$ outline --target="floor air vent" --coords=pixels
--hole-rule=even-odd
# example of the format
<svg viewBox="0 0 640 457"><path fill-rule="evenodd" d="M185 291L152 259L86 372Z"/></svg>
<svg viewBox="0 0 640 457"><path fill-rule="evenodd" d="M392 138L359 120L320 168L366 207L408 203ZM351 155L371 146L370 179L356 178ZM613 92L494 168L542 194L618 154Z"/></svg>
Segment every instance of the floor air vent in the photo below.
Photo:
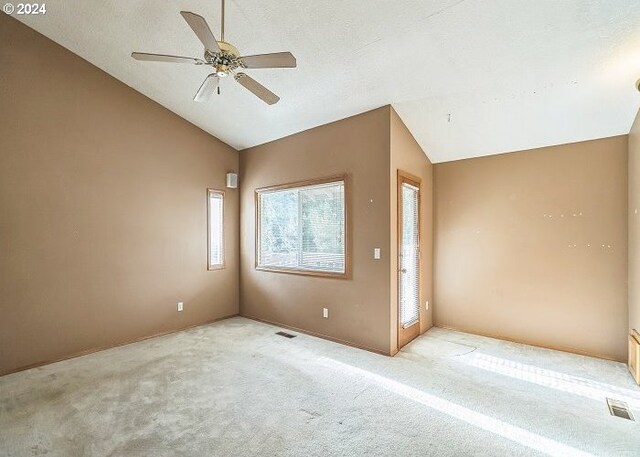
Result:
<svg viewBox="0 0 640 457"><path fill-rule="evenodd" d="M281 336L288 338L293 338L297 335L295 335L281 331L275 333L278 335Z"/></svg>
<svg viewBox="0 0 640 457"><path fill-rule="evenodd" d="M611 415L625 419L634 421L634 418L626 402L611 399L607 397L607 404Z"/></svg>

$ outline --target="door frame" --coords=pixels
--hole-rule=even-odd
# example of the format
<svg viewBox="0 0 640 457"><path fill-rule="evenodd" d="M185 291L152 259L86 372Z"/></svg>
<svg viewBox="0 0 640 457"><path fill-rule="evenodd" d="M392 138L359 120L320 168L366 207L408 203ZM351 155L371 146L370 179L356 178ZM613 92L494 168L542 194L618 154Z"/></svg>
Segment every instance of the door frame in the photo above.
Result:
<svg viewBox="0 0 640 457"><path fill-rule="evenodd" d="M418 177L398 169L397 174L397 254L396 258L397 286L397 313L398 349L400 349L415 338L420 335L422 293L422 251L421 228L422 210L421 206L422 194L421 179ZM418 321L407 328L403 328L400 318L401 304L401 289L400 285L401 277L401 248L403 239L402 234L402 185L405 183L418 188L418 260Z"/></svg>

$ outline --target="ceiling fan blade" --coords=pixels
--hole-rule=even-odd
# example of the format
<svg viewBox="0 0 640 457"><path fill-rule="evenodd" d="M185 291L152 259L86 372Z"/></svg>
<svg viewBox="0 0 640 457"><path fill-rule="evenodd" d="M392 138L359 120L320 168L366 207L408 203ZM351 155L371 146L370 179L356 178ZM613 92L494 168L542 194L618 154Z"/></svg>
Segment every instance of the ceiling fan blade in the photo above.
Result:
<svg viewBox="0 0 640 457"><path fill-rule="evenodd" d="M280 52L278 53L264 54L240 57L239 59L245 67L254 69L261 68L295 68L297 65L295 56L289 52Z"/></svg>
<svg viewBox="0 0 640 457"><path fill-rule="evenodd" d="M220 52L220 48L205 19L201 16L191 12L181 11L180 13L199 39L204 45L205 49L214 52Z"/></svg>
<svg viewBox="0 0 640 457"><path fill-rule="evenodd" d="M209 100L214 93L218 85L218 77L214 74L210 74L204 81L197 92L194 97L194 101L199 102L204 102Z"/></svg>
<svg viewBox="0 0 640 457"><path fill-rule="evenodd" d="M236 81L250 91L255 95L266 103L272 105L278 102L280 98L245 73L238 73L235 77Z"/></svg>
<svg viewBox="0 0 640 457"><path fill-rule="evenodd" d="M136 60L143 61L168 62L173 63L187 63L192 64L201 65L205 63L203 60L195 58L179 56L168 55L147 53L133 52L130 56Z"/></svg>

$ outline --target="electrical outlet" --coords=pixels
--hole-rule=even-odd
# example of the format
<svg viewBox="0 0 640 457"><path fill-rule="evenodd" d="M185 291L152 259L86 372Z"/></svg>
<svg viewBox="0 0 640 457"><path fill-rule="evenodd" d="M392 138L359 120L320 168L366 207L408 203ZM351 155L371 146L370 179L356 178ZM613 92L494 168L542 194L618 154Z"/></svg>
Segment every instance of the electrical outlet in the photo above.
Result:
<svg viewBox="0 0 640 457"><path fill-rule="evenodd" d="M177 305L177 310L178 312L182 312L183 310L184 305L183 302L178 302Z"/></svg>
<svg viewBox="0 0 640 457"><path fill-rule="evenodd" d="M377 260L381 259L381 252L380 248L374 248L374 259Z"/></svg>
<svg viewBox="0 0 640 457"><path fill-rule="evenodd" d="M329 315L329 311L328 308L323 308L323 318L328 319Z"/></svg>
<svg viewBox="0 0 640 457"><path fill-rule="evenodd" d="M425 307L428 312L429 308L429 301L426 301L425 306Z"/></svg>

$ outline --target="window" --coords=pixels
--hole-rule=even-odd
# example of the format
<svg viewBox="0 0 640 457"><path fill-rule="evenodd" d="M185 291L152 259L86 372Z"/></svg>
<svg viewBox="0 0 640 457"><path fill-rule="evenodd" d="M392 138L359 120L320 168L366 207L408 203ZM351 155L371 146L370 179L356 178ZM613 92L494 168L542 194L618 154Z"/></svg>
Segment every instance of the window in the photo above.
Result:
<svg viewBox="0 0 640 457"><path fill-rule="evenodd" d="M223 234L224 230L223 226L224 204L224 192L209 189L207 190L208 200L208 270L220 269L224 267L224 238Z"/></svg>
<svg viewBox="0 0 640 457"><path fill-rule="evenodd" d="M256 268L264 270L281 271L322 276L347 277L346 207L345 198L346 178L342 177L279 186L257 190L257 241Z"/></svg>

